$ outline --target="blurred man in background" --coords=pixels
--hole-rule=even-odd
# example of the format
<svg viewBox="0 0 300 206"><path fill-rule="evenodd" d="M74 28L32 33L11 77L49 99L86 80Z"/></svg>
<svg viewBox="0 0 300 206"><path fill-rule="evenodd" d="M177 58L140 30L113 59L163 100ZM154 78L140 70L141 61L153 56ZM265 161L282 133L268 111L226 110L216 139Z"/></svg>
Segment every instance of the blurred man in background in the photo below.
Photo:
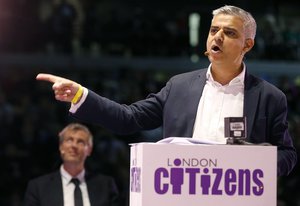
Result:
<svg viewBox="0 0 300 206"><path fill-rule="evenodd" d="M59 170L32 180L28 184L24 199L24 206L95 206L119 206L119 193L113 177L105 176L100 174L94 175L85 170L85 162L87 157L91 154L93 146L93 136L87 127L78 123L71 123L64 128L59 134L59 149L62 161L62 164ZM80 205L76 205L78 201Z"/></svg>

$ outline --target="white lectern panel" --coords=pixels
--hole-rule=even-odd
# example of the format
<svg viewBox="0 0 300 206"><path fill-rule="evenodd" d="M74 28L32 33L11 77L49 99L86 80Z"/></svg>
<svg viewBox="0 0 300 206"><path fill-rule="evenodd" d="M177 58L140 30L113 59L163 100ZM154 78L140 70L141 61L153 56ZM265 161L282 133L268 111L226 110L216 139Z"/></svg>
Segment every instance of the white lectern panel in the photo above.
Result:
<svg viewBox="0 0 300 206"><path fill-rule="evenodd" d="M277 182L277 148L274 146L254 146L232 145L185 145L169 144L139 143L131 146L130 181L130 206L203 206L212 206L216 205L221 206L237 205L244 206L276 206Z"/></svg>

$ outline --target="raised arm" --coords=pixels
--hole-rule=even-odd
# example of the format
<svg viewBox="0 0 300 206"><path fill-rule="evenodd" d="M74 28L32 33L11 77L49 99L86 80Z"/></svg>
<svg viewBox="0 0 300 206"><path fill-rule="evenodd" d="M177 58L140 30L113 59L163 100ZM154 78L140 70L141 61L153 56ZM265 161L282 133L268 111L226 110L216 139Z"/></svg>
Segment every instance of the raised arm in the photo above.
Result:
<svg viewBox="0 0 300 206"><path fill-rule="evenodd" d="M75 104L79 101L82 95L82 91L83 89L81 85L71 80L61 77L50 74L41 73L36 76L36 80L51 82L49 83L53 83L52 89L54 90L55 98L60 101L69 102L71 102Z"/></svg>

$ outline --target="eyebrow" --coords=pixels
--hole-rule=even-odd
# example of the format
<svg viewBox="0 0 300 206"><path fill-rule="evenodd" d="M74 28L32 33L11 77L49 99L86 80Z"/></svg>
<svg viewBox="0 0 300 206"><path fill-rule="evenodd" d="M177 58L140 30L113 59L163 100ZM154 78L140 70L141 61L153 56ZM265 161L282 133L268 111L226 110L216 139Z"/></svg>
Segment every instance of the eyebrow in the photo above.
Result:
<svg viewBox="0 0 300 206"><path fill-rule="evenodd" d="M238 30L234 28L228 27L224 27L224 30L234 31L234 32L238 33Z"/></svg>
<svg viewBox="0 0 300 206"><path fill-rule="evenodd" d="M223 28L223 29L233 31L238 32L238 30L234 28L226 26L224 27ZM212 26L209 28L222 28L219 26Z"/></svg>

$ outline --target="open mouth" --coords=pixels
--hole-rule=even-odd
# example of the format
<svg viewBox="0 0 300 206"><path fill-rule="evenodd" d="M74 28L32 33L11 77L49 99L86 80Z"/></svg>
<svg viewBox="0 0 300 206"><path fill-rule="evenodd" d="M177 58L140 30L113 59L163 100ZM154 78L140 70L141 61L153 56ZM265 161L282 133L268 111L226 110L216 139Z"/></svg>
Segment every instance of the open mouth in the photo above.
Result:
<svg viewBox="0 0 300 206"><path fill-rule="evenodd" d="M218 52L222 50L216 45L213 45L215 46L211 46L213 47L211 48L213 52Z"/></svg>

